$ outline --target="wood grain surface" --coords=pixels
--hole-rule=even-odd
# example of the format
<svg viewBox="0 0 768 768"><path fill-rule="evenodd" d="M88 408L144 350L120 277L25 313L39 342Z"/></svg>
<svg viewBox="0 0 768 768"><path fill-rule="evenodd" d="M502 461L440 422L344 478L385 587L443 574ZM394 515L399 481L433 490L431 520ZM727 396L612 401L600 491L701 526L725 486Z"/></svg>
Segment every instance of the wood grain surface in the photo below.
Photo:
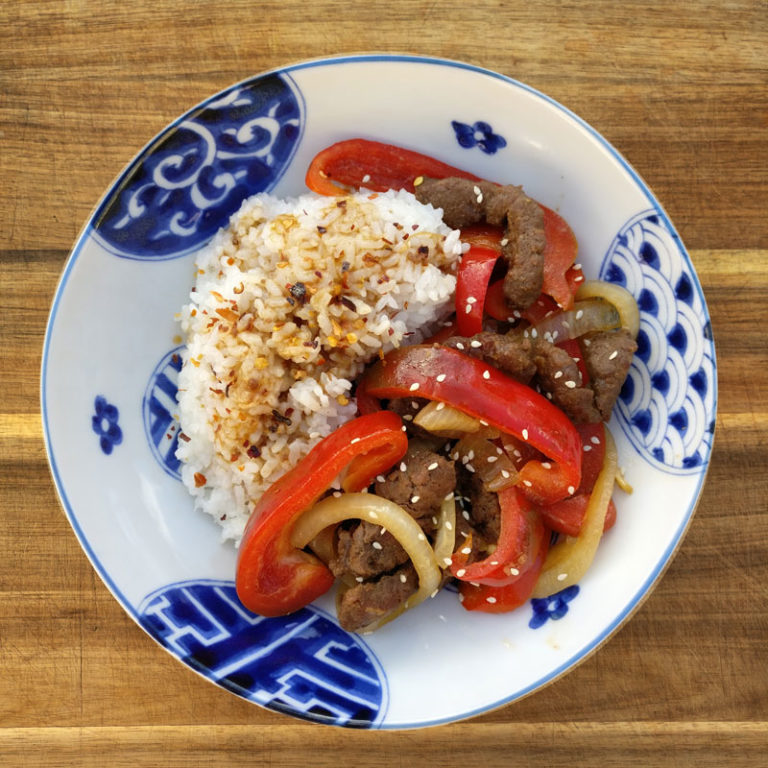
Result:
<svg viewBox="0 0 768 768"><path fill-rule="evenodd" d="M768 367L768 4L759 1L557 2L394 0L387 2L267 0L260 2L1 0L0 10L0 488L0 764L10 766L171 766L222 765L319 766L627 766L768 765ZM588 121L621 151L656 192L688 247L708 300L717 347L720 395L715 446L706 485L689 534L657 589L620 633L570 674L518 703L459 724L403 733L353 732L301 723L256 707L200 679L158 647L122 610L91 568L59 506L46 462L39 416L39 368L48 310L72 242L109 183L151 136L200 99L255 73L306 58L364 51L415 53L460 59L513 77L549 94Z"/></svg>

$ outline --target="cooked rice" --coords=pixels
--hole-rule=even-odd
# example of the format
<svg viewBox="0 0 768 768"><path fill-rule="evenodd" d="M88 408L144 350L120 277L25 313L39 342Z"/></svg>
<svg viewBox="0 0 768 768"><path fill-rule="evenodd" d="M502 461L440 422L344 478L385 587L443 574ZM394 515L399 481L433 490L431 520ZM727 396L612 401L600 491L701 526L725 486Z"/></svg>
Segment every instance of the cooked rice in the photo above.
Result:
<svg viewBox="0 0 768 768"><path fill-rule="evenodd" d="M455 271L462 248L458 232L444 226L440 210L420 203L408 192L391 192L375 195L360 193L340 199L308 195L285 201L263 194L247 199L225 228L198 254L196 286L181 314L187 345L178 394L182 434L177 455L182 462L182 478L199 508L219 521L225 539L239 540L254 503L265 489L307 453L314 444L357 413L351 386L368 361L404 343L417 343L452 311Z"/></svg>

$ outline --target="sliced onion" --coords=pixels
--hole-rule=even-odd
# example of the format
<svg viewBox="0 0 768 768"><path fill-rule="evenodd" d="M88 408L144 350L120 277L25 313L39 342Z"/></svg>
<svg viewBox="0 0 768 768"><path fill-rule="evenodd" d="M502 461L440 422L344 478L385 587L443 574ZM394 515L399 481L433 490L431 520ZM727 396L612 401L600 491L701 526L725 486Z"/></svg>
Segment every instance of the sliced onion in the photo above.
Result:
<svg viewBox="0 0 768 768"><path fill-rule="evenodd" d="M300 550L308 545L323 529L349 519L365 520L384 527L400 544L408 555L419 577L419 589L393 611L360 631L369 632L382 626L430 596L438 589L441 581L441 572L436 560L434 551L419 525L407 511L390 500L368 493L346 493L338 497L327 497L302 514L295 524L291 536L291 544Z"/></svg>
<svg viewBox="0 0 768 768"><path fill-rule="evenodd" d="M466 435L455 445L451 455L471 471L476 473L481 479L486 490L495 492L514 485L518 478L518 471L504 450L497 447L493 440L500 433L485 429L480 432Z"/></svg>
<svg viewBox="0 0 768 768"><path fill-rule="evenodd" d="M418 412L413 420L414 424L434 434L448 438L459 437L468 432L477 432L481 426L480 421L457 409L442 403L431 401Z"/></svg>
<svg viewBox="0 0 768 768"><path fill-rule="evenodd" d="M535 325L536 334L553 343L558 343L566 340L573 339L594 331L613 330L619 328L621 324L621 318L619 313L612 303L598 299L576 302L572 310L562 311L545 318Z"/></svg>
<svg viewBox="0 0 768 768"><path fill-rule="evenodd" d="M452 492L441 504L441 508L434 545L434 553L438 566L443 569L451 564L451 556L455 549L456 517L456 512L455 497Z"/></svg>
<svg viewBox="0 0 768 768"><path fill-rule="evenodd" d="M613 491L617 468L617 454L614 441L607 427L605 433L605 459L589 500L581 530L577 537L566 536L560 539L549 551L532 596L539 598L547 597L580 581L592 563L603 533L605 519Z"/></svg>
<svg viewBox="0 0 768 768"><path fill-rule="evenodd" d="M639 329L639 310L634 296L622 286L604 281L596 280L582 283L576 293L576 299L581 300L594 298L605 300L615 307L621 319L621 326L629 331L632 336L636 339Z"/></svg>

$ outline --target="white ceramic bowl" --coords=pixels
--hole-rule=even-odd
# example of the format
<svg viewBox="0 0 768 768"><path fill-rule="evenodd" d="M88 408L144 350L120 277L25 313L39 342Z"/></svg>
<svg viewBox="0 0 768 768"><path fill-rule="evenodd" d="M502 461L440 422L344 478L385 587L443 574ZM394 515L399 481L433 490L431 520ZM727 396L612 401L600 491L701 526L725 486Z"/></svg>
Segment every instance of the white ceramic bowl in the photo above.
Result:
<svg viewBox="0 0 768 768"><path fill-rule="evenodd" d="M265 707L315 721L355 727L406 728L455 721L510 703L550 682L585 658L627 619L660 577L690 522L705 476L712 443L716 402L715 358L706 305L690 259L663 209L629 164L593 129L550 98L506 77L457 62L402 56L357 56L306 62L252 78L210 98L175 121L147 145L108 190L75 245L53 302L43 355L42 408L48 454L59 496L74 530L96 570L127 612L161 645L206 678ZM302 193L306 166L317 151L340 138L365 137L410 147L494 181L522 184L531 196L562 214L575 230L586 275L621 282L635 294L641 307L640 348L611 423L632 495L617 493L618 523L604 538L593 566L580 585L548 600L532 601L509 615L468 614L448 590L369 637L351 635L337 627L331 594L291 617L271 620L252 616L238 603L234 589L235 552L208 517L195 512L178 476L174 414L179 338L175 317L190 291L194 254L250 193L267 190L285 196Z"/></svg>

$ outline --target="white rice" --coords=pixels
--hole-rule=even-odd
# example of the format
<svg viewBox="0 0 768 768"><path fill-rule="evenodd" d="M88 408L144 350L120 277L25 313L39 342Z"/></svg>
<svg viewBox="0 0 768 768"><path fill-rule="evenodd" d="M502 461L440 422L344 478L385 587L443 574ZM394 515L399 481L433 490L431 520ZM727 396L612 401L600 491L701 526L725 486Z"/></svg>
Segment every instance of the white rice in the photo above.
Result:
<svg viewBox="0 0 768 768"><path fill-rule="evenodd" d="M193 496L197 508L209 514L222 526L223 538L239 541L253 505L266 488L300 460L319 440L356 414L351 385L369 361L404 343L417 343L451 312L456 270L462 249L459 233L444 226L440 210L418 202L412 194L403 191L372 195L361 193L342 198L306 196L284 201L265 194L248 198L226 227L198 255L196 285L181 313L187 347L179 380L179 415L182 434L177 455L182 462L181 477Z"/></svg>

